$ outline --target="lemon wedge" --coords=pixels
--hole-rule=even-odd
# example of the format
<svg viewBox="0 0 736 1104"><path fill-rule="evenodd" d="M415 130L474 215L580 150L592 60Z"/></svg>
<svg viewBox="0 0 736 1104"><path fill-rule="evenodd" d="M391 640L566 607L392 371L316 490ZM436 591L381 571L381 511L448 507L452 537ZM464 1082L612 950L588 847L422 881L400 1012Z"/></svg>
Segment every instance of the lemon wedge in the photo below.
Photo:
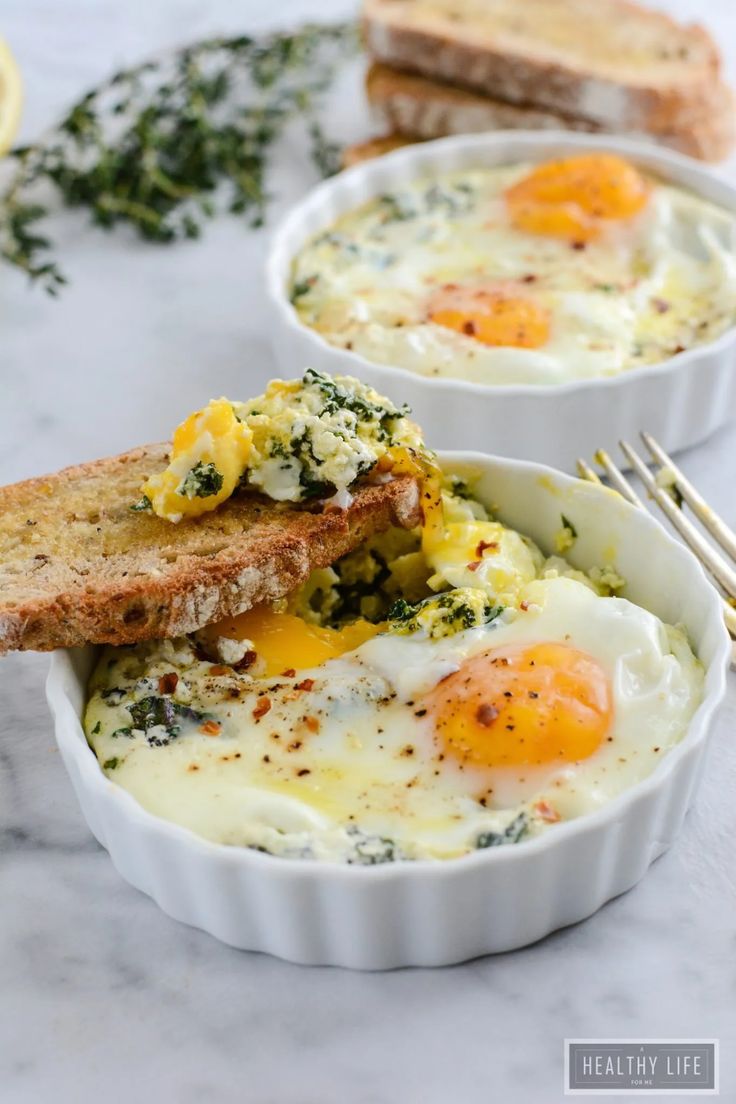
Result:
<svg viewBox="0 0 736 1104"><path fill-rule="evenodd" d="M19 70L7 44L0 38L0 156L4 155L11 146L17 132L20 118L22 102L22 84Z"/></svg>

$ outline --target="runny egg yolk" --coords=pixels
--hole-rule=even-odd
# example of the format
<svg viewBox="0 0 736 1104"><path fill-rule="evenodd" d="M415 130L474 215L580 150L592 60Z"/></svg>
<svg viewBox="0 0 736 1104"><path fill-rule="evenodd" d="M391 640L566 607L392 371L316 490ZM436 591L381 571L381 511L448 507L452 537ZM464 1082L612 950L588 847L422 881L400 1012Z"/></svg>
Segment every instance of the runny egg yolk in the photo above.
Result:
<svg viewBox="0 0 736 1104"><path fill-rule="evenodd" d="M355 649L382 630L382 626L360 619L339 630L308 623L295 615L276 611L262 604L233 618L227 619L210 626L204 631L204 635L213 639L220 637L241 641L250 640L257 656L266 665L263 673L268 677L281 674L286 670L301 670L314 667Z"/></svg>
<svg viewBox="0 0 736 1104"><path fill-rule="evenodd" d="M445 530L444 512L442 501L442 472L433 459L405 446L394 446L378 461L377 470L390 470L393 475L409 474L416 478L419 486L420 502L423 517L422 530L422 549L427 554L444 540Z"/></svg>
<svg viewBox="0 0 736 1104"><path fill-rule="evenodd" d="M213 509L233 493L246 468L252 444L252 434L248 426L238 420L231 404L226 398L210 401L206 407L193 413L178 426L174 433L169 464L165 470L149 478L142 488L156 514L173 521L186 517L198 516Z"/></svg>
<svg viewBox="0 0 736 1104"><path fill-rule="evenodd" d="M470 658L432 690L423 702L433 719L436 738L442 751L455 760L478 767L494 768L582 761L593 754L608 733L612 720L612 695L609 680L597 660L572 646L558 643L542 643L527 647L514 647L485 652Z"/></svg>
<svg viewBox="0 0 736 1104"><path fill-rule="evenodd" d="M584 243L598 238L606 220L628 220L645 208L651 187L636 168L624 159L613 154L593 153L547 162L536 167L533 171L506 190L505 197L513 226L530 233L563 238Z"/></svg>
<svg viewBox="0 0 736 1104"><path fill-rule="evenodd" d="M470 337L486 345L538 348L547 342L550 330L549 312L540 304L509 289L496 287L465 287L451 284L440 288L433 296L429 305L429 317L432 322Z"/></svg>

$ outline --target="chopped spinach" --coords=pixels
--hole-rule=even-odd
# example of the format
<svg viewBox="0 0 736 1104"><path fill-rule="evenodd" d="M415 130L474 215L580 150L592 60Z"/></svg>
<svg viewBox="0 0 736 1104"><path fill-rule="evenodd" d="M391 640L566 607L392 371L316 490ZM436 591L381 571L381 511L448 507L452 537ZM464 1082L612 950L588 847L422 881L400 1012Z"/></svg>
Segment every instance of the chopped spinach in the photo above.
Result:
<svg viewBox="0 0 736 1104"><path fill-rule="evenodd" d="M121 761L118 757L112 757L112 758L105 760L102 765L104 770L112 770L118 767Z"/></svg>
<svg viewBox="0 0 736 1104"><path fill-rule="evenodd" d="M467 184L459 184L452 188L443 188L437 184L433 184L424 195L426 207L429 212L441 209L449 216L454 216L464 214L471 210L474 205L474 196L472 187Z"/></svg>
<svg viewBox="0 0 736 1104"><path fill-rule="evenodd" d="M143 495L141 499L137 503L133 504L129 507L130 510L136 512L146 512L151 510L152 504L147 495Z"/></svg>
<svg viewBox="0 0 736 1104"><path fill-rule="evenodd" d="M528 815L524 812L520 812L502 832L487 831L480 834L476 840L476 848L481 849L508 844L518 843L528 831Z"/></svg>
<svg viewBox="0 0 736 1104"><path fill-rule="evenodd" d="M578 533L575 527L569 519L563 514L561 514L561 520L563 528L569 531L573 540L577 539Z"/></svg>
<svg viewBox="0 0 736 1104"><path fill-rule="evenodd" d="M347 860L349 864L376 865L395 861L398 857L395 841L385 837L364 835L359 829L348 830L351 835L358 837L353 847L353 852Z"/></svg>
<svg viewBox="0 0 736 1104"><path fill-rule="evenodd" d="M354 414L359 421L376 425L377 433L380 440L385 441L390 440L397 427L395 423L410 413L410 407L405 404L398 408L388 401L386 405L374 402L352 392L330 377L312 369L307 369L302 382L306 386L317 386L325 401L322 413L332 414L340 410L347 410Z"/></svg>
<svg viewBox="0 0 736 1104"><path fill-rule="evenodd" d="M450 478L450 491L453 496L466 500L472 499L473 495L471 490L467 481L453 474Z"/></svg>
<svg viewBox="0 0 736 1104"><path fill-rule="evenodd" d="M407 221L416 217L418 213L417 209L410 203L407 197L394 193L388 193L378 197L381 221L385 224L393 222Z"/></svg>
<svg viewBox="0 0 736 1104"><path fill-rule="evenodd" d="M99 720L91 731L91 735L96 735L100 733L101 729L101 723Z"/></svg>
<svg viewBox="0 0 736 1104"><path fill-rule="evenodd" d="M206 462L198 461L188 473L178 488L178 492L189 499L209 497L216 494L221 490L223 483L223 476L212 462Z"/></svg>
<svg viewBox="0 0 736 1104"><path fill-rule="evenodd" d="M269 456L278 458L289 459L289 453L283 442L274 439L269 442Z"/></svg>
<svg viewBox="0 0 736 1104"><path fill-rule="evenodd" d="M303 466L299 477L299 482L300 486L304 492L304 498L329 497L333 490L332 484L313 478Z"/></svg>
<svg viewBox="0 0 736 1104"><path fill-rule="evenodd" d="M111 707L118 705L122 700L126 693L125 689L118 687L113 687L102 690L100 694L101 698Z"/></svg>
<svg viewBox="0 0 736 1104"><path fill-rule="evenodd" d="M170 697L149 695L127 706L133 724L133 728L144 732L150 746L164 746L180 734L182 720L203 721L207 715L173 701ZM163 729L162 736L151 730Z"/></svg>
<svg viewBox="0 0 736 1104"><path fill-rule="evenodd" d="M318 275L315 274L304 279L295 282L292 287L290 297L290 301L293 305L309 293L319 279Z"/></svg>
<svg viewBox="0 0 736 1104"><path fill-rule="evenodd" d="M420 618L421 613L429 609L436 609L440 615L438 619L441 625L455 632L461 631L492 622L503 612L504 606L486 603L480 611L463 598L462 590L454 589L438 595L433 595L414 604L410 604L403 598L397 599L388 611L389 629L405 632L415 632L423 627Z"/></svg>

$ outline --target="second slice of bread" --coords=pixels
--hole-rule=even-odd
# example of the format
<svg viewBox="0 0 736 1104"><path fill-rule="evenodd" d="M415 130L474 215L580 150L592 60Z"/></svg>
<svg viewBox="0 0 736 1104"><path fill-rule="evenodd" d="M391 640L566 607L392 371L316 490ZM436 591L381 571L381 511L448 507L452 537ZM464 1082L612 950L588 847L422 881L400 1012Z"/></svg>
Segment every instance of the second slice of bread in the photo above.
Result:
<svg viewBox="0 0 736 1104"><path fill-rule="evenodd" d="M721 100L718 51L708 33L698 25L684 26L664 15L623 0L477 0L366 0L364 8L365 39L370 56L389 65L467 87L495 98L581 118L614 130L672 133L703 119Z"/></svg>
<svg viewBox="0 0 736 1104"><path fill-rule="evenodd" d="M395 135L426 140L457 134L516 129L543 130L568 130L591 133L602 133L601 127L587 120L502 101L442 82L400 71L375 62L369 69L366 78L366 92L375 122ZM735 135L735 117L732 94L725 85L719 84L722 100L720 107L699 123L668 134L646 135L635 134L694 157L708 161L721 161L732 151ZM396 139L383 138L383 148L368 153L367 157L389 151Z"/></svg>

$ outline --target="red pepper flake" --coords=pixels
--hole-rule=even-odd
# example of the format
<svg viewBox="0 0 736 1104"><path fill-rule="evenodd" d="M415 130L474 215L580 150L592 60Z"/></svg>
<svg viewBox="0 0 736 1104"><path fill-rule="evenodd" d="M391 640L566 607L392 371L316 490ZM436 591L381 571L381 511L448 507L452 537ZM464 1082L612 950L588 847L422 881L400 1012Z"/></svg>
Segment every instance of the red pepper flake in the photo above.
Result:
<svg viewBox="0 0 736 1104"><path fill-rule="evenodd" d="M523 600L520 604L520 609L526 612L529 608L529 603L527 600Z"/></svg>
<svg viewBox="0 0 736 1104"><path fill-rule="evenodd" d="M475 553L478 558L481 559L484 553L487 549L498 550L498 541L492 541L488 542L482 539L477 545Z"/></svg>
<svg viewBox="0 0 736 1104"><path fill-rule="evenodd" d="M158 684L159 693L164 694L173 694L176 690L179 678L175 672L169 672L159 677Z"/></svg>
<svg viewBox="0 0 736 1104"><path fill-rule="evenodd" d="M200 726L199 731L203 734L209 736L217 736L220 734L222 726L218 722L210 720L205 722Z"/></svg>
<svg viewBox="0 0 736 1104"><path fill-rule="evenodd" d="M295 676L296 672L295 668L286 668L282 673L282 677L291 678Z"/></svg>
<svg viewBox="0 0 736 1104"><path fill-rule="evenodd" d="M189 772L195 772L199 770L200 769L198 765L193 763L191 763L187 768L188 773Z"/></svg>
<svg viewBox="0 0 736 1104"><path fill-rule="evenodd" d="M258 702L253 710L252 714L253 718L257 720L266 715L270 710L272 706L271 700L267 697L262 697Z"/></svg>
<svg viewBox="0 0 736 1104"><path fill-rule="evenodd" d="M477 560L467 564L468 570L472 572L476 572L481 565L481 560Z"/></svg>
<svg viewBox="0 0 736 1104"><path fill-rule="evenodd" d="M521 282L526 284L530 284L536 282L537 278L536 274L529 273L525 275L521 278Z"/></svg>
<svg viewBox="0 0 736 1104"><path fill-rule="evenodd" d="M308 715L304 717L304 722L307 728L310 732L315 733L320 730L320 721L316 716Z"/></svg>
<svg viewBox="0 0 736 1104"><path fill-rule="evenodd" d="M664 314L670 309L670 303L666 300L658 297L652 298L652 304L657 313Z"/></svg>
<svg viewBox="0 0 736 1104"><path fill-rule="evenodd" d="M298 777L302 777L310 774L311 770L307 768L303 768L297 771L297 775Z"/></svg>
<svg viewBox="0 0 736 1104"><path fill-rule="evenodd" d="M586 248L586 243L583 241L573 241L571 244L571 248L575 251L584 251Z"/></svg>
<svg viewBox="0 0 736 1104"><path fill-rule="evenodd" d="M547 802L543 800L538 802L534 806L534 810L541 819L549 823L557 823L561 818L559 812L555 809Z"/></svg>
<svg viewBox="0 0 736 1104"><path fill-rule="evenodd" d="M315 680L311 678L307 678L296 684L295 689L301 691L305 691L307 692L312 690L315 682Z"/></svg>
<svg viewBox="0 0 736 1104"><path fill-rule="evenodd" d="M462 328L465 335L470 336L475 336L477 329L476 324L473 320L469 320L464 323Z"/></svg>
<svg viewBox="0 0 736 1104"><path fill-rule="evenodd" d="M255 662L257 658L257 653L253 650L251 650L246 652L239 662L233 665L234 669L238 671L248 670Z"/></svg>
<svg viewBox="0 0 736 1104"><path fill-rule="evenodd" d="M224 665L214 665L209 668L209 674L214 676L218 676L227 675L231 669Z"/></svg>
<svg viewBox="0 0 736 1104"><path fill-rule="evenodd" d="M490 727L499 715L499 710L493 705L489 703L483 703L478 708L476 712L476 719L478 723L484 727Z"/></svg>

